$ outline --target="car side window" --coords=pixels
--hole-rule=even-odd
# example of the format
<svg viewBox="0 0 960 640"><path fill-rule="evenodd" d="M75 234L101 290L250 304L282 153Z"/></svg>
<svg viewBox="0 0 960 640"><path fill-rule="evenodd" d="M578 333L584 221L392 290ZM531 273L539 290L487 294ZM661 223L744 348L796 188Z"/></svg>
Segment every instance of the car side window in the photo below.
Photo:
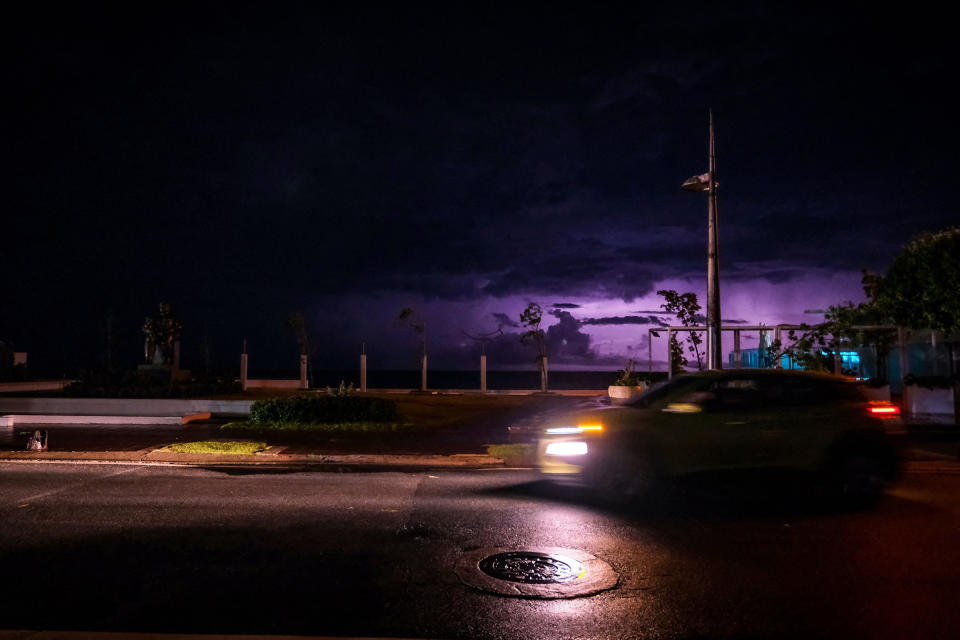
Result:
<svg viewBox="0 0 960 640"><path fill-rule="evenodd" d="M807 406L832 402L837 398L836 394L831 383L813 378L797 376L786 376L771 380L765 391L766 402L772 406Z"/></svg>
<svg viewBox="0 0 960 640"><path fill-rule="evenodd" d="M760 406L761 398L756 379L746 378L731 378L715 381L712 386L711 391L714 397L708 404L708 409L716 411L731 411L748 410Z"/></svg>
<svg viewBox="0 0 960 640"><path fill-rule="evenodd" d="M642 394L630 403L633 406L639 408L647 408L667 402L672 401L703 384L703 380L699 378L690 376L678 378L656 385L646 392Z"/></svg>

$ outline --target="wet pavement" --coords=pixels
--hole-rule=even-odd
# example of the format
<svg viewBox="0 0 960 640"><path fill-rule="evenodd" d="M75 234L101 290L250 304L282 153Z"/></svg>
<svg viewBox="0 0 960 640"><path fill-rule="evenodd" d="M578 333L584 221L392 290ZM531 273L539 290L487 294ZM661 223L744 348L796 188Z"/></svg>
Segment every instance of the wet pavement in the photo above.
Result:
<svg viewBox="0 0 960 640"><path fill-rule="evenodd" d="M955 595L960 592L960 475L908 475L877 508L858 512L833 512L798 487L768 479L738 486L711 479L627 510L607 508L586 495L564 492L543 484L530 472L324 473L250 468L212 469L101 465L19 464L0 462L0 621L3 627L94 630L125 632L271 633L471 639L768 637L825 638L953 638L960 621ZM607 563L617 575L617 587L586 597L542 601L497 595L464 584L455 570L464 556L485 549L518 550L552 548L580 550Z"/></svg>

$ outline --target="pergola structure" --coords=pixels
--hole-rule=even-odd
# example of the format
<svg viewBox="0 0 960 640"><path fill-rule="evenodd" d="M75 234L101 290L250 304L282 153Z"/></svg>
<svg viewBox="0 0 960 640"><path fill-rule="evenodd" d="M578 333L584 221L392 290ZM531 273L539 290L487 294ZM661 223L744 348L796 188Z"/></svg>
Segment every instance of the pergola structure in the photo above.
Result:
<svg viewBox="0 0 960 640"><path fill-rule="evenodd" d="M783 331L795 331L810 330L810 326L788 324L768 325L753 325L720 326L720 331L732 332L734 337L734 368L741 368L741 346L740 337L742 331L773 331L775 341L781 341ZM863 331L872 330L897 330L901 377L905 377L907 373L908 363L906 341L906 329L892 325L855 325L850 329ZM666 330L669 344L675 332L685 331L690 332L703 332L707 331L707 326L669 326L648 329L648 370L652 372L652 347L654 334ZM841 359L840 350L836 349L834 355L834 374L841 375ZM670 360L668 364L668 379L672 377L673 370L672 353L668 352ZM780 368L780 360L778 357L774 363L774 368Z"/></svg>

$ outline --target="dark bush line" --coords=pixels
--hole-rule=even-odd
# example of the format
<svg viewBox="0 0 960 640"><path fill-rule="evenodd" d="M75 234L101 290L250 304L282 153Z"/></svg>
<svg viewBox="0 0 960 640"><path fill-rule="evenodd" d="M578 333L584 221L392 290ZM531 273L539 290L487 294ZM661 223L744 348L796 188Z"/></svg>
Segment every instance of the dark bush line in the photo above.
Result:
<svg viewBox="0 0 960 640"><path fill-rule="evenodd" d="M280 435L315 434L336 434L340 435L361 434L405 434L422 432L423 428L416 425L393 422L371 422L307 423L298 422L288 423L269 422L265 423L257 423L248 420L223 424L220 429L227 433L272 437Z"/></svg>
<svg viewBox="0 0 960 640"><path fill-rule="evenodd" d="M378 398L351 396L340 397L330 396L295 396L286 398L276 398L254 402L251 408L250 418L253 423L282 423L295 422L312 424L370 422L392 422L398 419L396 404L390 400Z"/></svg>
<svg viewBox="0 0 960 640"><path fill-rule="evenodd" d="M62 395L68 397L135 398L186 398L238 394L242 391L239 383L232 377L200 374L187 381L164 382L146 377L142 377L133 372L120 372L88 371L81 374L80 379L64 388Z"/></svg>

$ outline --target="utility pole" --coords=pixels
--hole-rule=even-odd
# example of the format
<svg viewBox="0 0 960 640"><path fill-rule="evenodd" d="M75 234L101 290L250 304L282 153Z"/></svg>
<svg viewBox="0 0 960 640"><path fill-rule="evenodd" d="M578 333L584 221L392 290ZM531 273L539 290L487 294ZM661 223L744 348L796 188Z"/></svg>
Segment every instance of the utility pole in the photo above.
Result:
<svg viewBox="0 0 960 640"><path fill-rule="evenodd" d="M707 369L722 369L720 294L719 289L718 192L715 133L712 109L709 113L708 223L707 325Z"/></svg>
<svg viewBox="0 0 960 640"><path fill-rule="evenodd" d="M680 186L684 190L694 192L706 192L708 196L707 296L706 335L707 369L722 369L721 334L721 319L719 285L718 198L718 188L715 132L712 109L709 112L709 164L707 173L691 177Z"/></svg>

